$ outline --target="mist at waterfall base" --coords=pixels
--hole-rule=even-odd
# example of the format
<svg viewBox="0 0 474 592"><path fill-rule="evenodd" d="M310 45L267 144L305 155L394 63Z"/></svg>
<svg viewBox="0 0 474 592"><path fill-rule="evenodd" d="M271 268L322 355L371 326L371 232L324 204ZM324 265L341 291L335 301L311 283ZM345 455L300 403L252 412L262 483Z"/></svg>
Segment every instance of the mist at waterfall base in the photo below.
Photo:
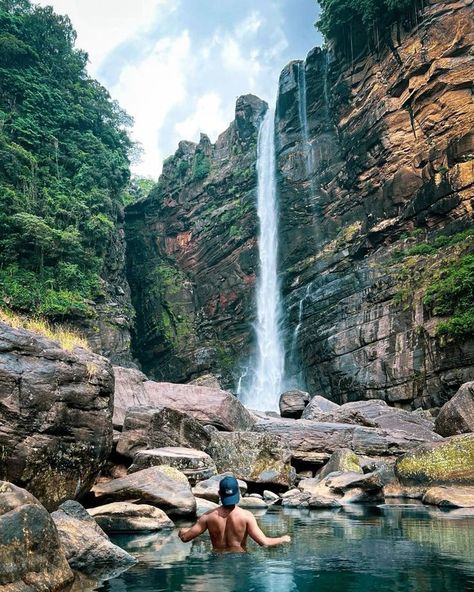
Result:
<svg viewBox="0 0 474 592"><path fill-rule="evenodd" d="M274 140L275 122L275 114L273 109L268 109L259 129L257 153L257 210L260 228L259 239L259 268L256 295L257 319L254 327L255 339L255 352L238 380L237 393L244 406L263 411L279 411L279 398L284 389L285 359L281 328L283 319L280 287L278 275L278 208L276 182L276 169Z"/></svg>

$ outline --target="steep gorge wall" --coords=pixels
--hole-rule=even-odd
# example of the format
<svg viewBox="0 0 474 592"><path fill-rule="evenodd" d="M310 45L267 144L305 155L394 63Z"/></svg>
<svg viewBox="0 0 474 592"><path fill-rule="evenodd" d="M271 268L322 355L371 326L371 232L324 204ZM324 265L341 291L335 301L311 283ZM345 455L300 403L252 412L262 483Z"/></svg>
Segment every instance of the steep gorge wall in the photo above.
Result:
<svg viewBox="0 0 474 592"><path fill-rule="evenodd" d="M441 248L429 247L438 235L453 235L472 226L472 201L474 197L473 12L472 0L458 2L433 2L426 8L416 29L402 34L399 44L394 33L394 49L383 48L378 55L370 54L347 66L319 49L311 51L305 63L291 62L282 73L277 106L277 140L282 239L281 255L288 322L288 349L295 340L294 371L301 367L309 390L339 401L379 397L400 406L437 405L450 396L462 381L474 379L474 341L467 335L452 340L436 336L437 319L422 302L430 283L464 254L474 251L472 236ZM309 147L304 140L299 107L302 66L306 76ZM412 247L420 242L427 243L426 254Z"/></svg>
<svg viewBox="0 0 474 592"><path fill-rule="evenodd" d="M254 312L254 289L258 251L256 242L257 222L255 203L256 173L255 167L258 126L268 105L256 97L249 95L237 99L235 120L213 145L204 134L199 143L181 142L174 156L165 161L160 181L147 199L128 207L126 213L126 227L128 247L128 274L136 315L134 350L142 365L143 370L153 378L184 382L209 372L219 375L226 386L232 387L239 353L247 350L250 339L250 321Z"/></svg>

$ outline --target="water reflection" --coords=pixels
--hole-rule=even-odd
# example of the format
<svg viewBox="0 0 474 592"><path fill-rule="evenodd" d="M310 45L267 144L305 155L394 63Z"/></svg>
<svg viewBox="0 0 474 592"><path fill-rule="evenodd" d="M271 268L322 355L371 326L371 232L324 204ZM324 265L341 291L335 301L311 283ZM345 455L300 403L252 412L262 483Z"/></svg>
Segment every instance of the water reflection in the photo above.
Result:
<svg viewBox="0 0 474 592"><path fill-rule="evenodd" d="M291 545L262 549L251 543L249 554L212 554L209 538L204 537L189 545L182 544L175 532L135 537L115 537L115 541L137 557L140 562L121 576L102 585L102 589L108 592L165 592L202 592L216 589L222 592L298 592L346 590L352 592L462 592L474 589L474 517L472 512L444 512L416 504L401 505L395 502L377 507L353 506L340 509L317 511L273 508L257 519L269 536L289 532L292 537Z"/></svg>

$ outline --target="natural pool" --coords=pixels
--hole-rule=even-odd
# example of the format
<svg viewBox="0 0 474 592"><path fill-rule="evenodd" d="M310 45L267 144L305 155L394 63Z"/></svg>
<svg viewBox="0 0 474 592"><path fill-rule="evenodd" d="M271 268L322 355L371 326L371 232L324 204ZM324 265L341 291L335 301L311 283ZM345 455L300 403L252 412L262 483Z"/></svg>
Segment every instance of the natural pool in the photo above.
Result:
<svg viewBox="0 0 474 592"><path fill-rule="evenodd" d="M179 540L176 533L113 537L114 541L135 555L141 562L120 576L101 585L100 590L108 592L205 592L215 590L219 592L288 592L292 591L371 592L461 592L474 590L474 512L459 510L446 512L416 504L400 505L394 503L376 507L350 506L343 509L318 511L293 510L276 507L257 517L267 535L274 536L288 531L293 541L286 546L263 549L250 542L248 555L217 555L212 553L207 535L187 545Z"/></svg>

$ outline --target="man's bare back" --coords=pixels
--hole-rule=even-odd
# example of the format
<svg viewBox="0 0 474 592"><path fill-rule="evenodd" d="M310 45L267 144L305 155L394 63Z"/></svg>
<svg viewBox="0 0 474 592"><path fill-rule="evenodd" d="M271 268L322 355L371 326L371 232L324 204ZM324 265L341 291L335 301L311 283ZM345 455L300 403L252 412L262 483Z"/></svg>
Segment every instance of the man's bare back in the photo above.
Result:
<svg viewBox="0 0 474 592"><path fill-rule="evenodd" d="M221 506L202 515L193 527L186 529L180 529L179 536L183 542L188 542L208 530L214 550L222 552L246 552L246 542L248 535L261 546L272 546L291 541L290 537L286 535L274 538L268 537L263 533L252 513L235 506Z"/></svg>

